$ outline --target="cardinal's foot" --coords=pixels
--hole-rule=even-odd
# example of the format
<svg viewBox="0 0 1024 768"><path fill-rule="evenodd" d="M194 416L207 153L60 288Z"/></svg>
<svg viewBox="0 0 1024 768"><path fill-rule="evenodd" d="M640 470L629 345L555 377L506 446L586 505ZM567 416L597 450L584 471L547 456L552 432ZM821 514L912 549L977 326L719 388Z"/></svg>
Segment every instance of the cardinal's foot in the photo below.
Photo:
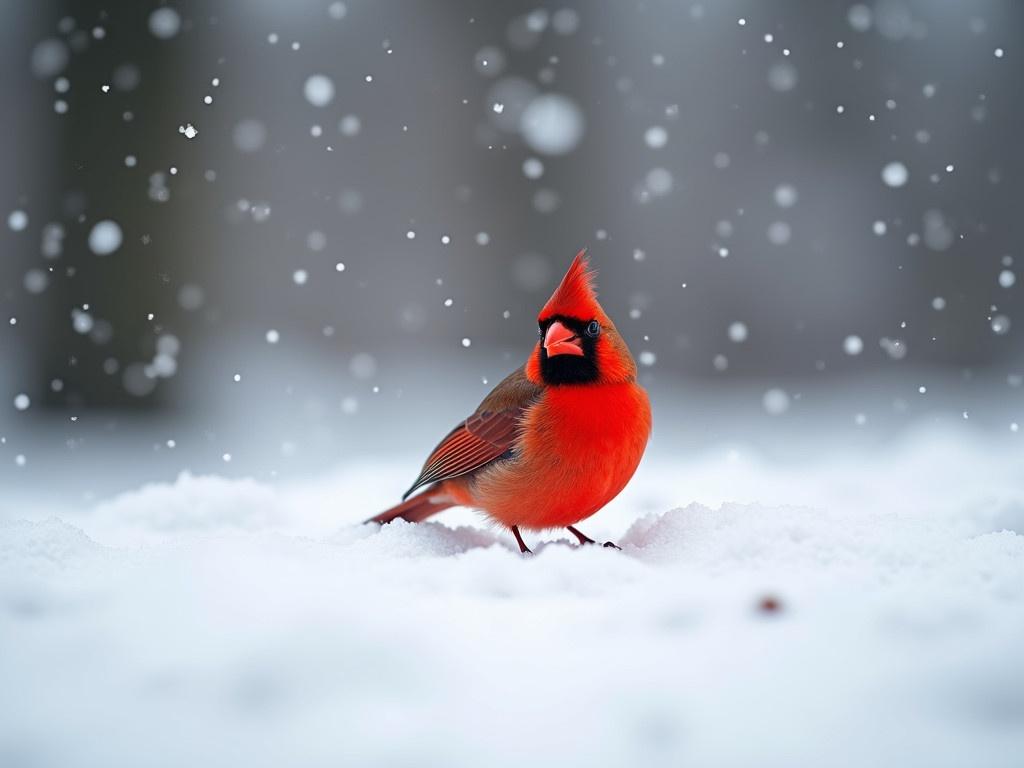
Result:
<svg viewBox="0 0 1024 768"><path fill-rule="evenodd" d="M532 555L532 552L526 545L517 526L511 526L511 530L514 535L519 546L521 554L526 555Z"/></svg>
<svg viewBox="0 0 1024 768"><path fill-rule="evenodd" d="M567 530L577 537L580 546L588 544L595 544L596 542L592 539L588 537L573 526L566 526Z"/></svg>
<svg viewBox="0 0 1024 768"><path fill-rule="evenodd" d="M597 544L597 542L584 534L574 527L572 526L566 526L567 530L574 534L578 538L580 546ZM605 548L613 548L621 551L621 548L613 542L608 541L601 545Z"/></svg>

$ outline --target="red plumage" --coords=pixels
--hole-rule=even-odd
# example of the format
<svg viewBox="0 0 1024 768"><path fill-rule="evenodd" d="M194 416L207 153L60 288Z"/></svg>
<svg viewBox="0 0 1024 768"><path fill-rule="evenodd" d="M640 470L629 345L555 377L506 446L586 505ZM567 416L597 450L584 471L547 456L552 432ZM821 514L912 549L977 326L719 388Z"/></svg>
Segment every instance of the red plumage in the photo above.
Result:
<svg viewBox="0 0 1024 768"><path fill-rule="evenodd" d="M513 531L522 550L528 552L518 530L568 527L583 543L591 541L572 526L601 509L625 487L643 456L651 428L649 399L636 381L636 367L628 348L598 302L584 250L580 252L538 317L542 338L523 367L513 372L488 395L474 413L450 433L433 451L407 495L426 485L428 490L368 520L383 524L399 517L416 523L452 505L462 505L478 509Z"/></svg>

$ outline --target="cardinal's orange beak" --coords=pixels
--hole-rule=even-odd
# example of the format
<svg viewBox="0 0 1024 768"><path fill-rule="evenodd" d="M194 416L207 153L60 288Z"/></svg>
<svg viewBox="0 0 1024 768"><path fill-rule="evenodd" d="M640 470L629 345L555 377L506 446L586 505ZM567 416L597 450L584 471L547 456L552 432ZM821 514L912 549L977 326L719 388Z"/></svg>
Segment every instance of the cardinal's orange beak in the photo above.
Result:
<svg viewBox="0 0 1024 768"><path fill-rule="evenodd" d="M548 357L566 354L566 355L585 356L580 344L578 335L564 326L561 322L555 321L549 327L544 337L543 344Z"/></svg>

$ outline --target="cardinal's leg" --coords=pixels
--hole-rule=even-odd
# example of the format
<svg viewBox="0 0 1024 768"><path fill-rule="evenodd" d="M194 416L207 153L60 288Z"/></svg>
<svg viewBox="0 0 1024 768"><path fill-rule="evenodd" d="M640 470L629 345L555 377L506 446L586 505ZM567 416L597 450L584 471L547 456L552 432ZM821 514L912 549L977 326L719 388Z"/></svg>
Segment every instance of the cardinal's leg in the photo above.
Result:
<svg viewBox="0 0 1024 768"><path fill-rule="evenodd" d="M532 554L532 552L526 545L523 539L517 526L511 526L511 530L514 535L519 546L522 554Z"/></svg>
<svg viewBox="0 0 1024 768"><path fill-rule="evenodd" d="M566 526L566 528L578 538L580 545L592 544L596 544L595 540L588 537L573 526ZM613 548L621 550L621 547L610 541L603 543L604 548Z"/></svg>

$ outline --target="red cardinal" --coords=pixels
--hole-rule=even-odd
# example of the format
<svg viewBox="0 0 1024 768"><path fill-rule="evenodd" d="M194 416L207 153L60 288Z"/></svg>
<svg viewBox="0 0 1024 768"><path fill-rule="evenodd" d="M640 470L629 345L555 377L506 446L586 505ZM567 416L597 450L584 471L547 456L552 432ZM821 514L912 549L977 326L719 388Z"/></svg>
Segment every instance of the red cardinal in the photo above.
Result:
<svg viewBox="0 0 1024 768"><path fill-rule="evenodd" d="M540 340L524 366L510 374L486 397L474 413L448 434L429 456L419 476L399 504L366 522L388 523L398 517L416 523L454 505L476 508L511 530L524 554L529 552L519 529L540 530L565 526L583 544L595 543L573 526L600 510L626 486L641 460L651 429L650 405L645 391L636 383L636 366L627 346L597 300L584 250L579 253L538 317ZM426 485L427 490L409 499L410 494Z"/></svg>

